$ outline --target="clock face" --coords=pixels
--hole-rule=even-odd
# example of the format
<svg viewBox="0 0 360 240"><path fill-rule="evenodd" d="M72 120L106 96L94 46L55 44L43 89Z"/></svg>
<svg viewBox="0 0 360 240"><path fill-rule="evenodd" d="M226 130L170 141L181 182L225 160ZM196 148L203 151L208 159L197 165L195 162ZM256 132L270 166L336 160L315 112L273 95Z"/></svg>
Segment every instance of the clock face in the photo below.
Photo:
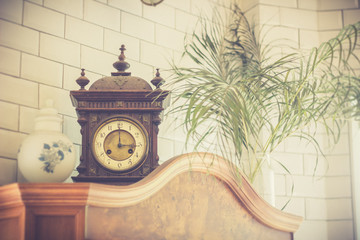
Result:
<svg viewBox="0 0 360 240"><path fill-rule="evenodd" d="M128 172L137 169L144 162L149 150L147 132L141 124L129 118L123 117L116 117L108 119L97 128L93 137L92 146L93 155L98 162L105 168L112 171L121 172Z"/></svg>

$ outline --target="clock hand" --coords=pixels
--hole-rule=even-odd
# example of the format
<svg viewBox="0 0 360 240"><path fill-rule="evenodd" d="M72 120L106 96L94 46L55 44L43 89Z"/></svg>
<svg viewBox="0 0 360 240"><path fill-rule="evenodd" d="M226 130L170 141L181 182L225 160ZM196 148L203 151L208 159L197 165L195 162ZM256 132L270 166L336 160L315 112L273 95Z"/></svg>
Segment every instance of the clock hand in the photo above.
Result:
<svg viewBox="0 0 360 240"><path fill-rule="evenodd" d="M117 148L122 148L120 147L125 146L121 144L121 131L119 127L119 142L117 146L119 147Z"/></svg>
<svg viewBox="0 0 360 240"><path fill-rule="evenodd" d="M137 145L134 144L124 144L120 146L129 146L133 148Z"/></svg>

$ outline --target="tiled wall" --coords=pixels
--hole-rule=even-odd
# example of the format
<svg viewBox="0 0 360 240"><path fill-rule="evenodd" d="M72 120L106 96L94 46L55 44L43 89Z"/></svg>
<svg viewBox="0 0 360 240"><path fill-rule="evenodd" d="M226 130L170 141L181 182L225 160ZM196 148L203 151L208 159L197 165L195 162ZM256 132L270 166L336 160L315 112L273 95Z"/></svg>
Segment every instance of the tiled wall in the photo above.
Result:
<svg viewBox="0 0 360 240"><path fill-rule="evenodd" d="M33 129L34 120L39 108L43 106L46 99L52 98L64 121L63 132L72 139L79 151L80 135L75 112L70 100L69 91L79 89L75 81L80 75L80 68L85 68L87 77L91 80L90 84L104 75L108 76L113 70L112 65L117 59L120 45L125 44L127 48L126 54L132 75L141 77L149 81L153 78L157 67L164 69L169 67L168 60L180 58L185 32L191 31L196 22L199 11L211 12L212 7L211 0L166 0L156 8L142 5L140 0L74 0L70 1L56 0L0 0L0 185L23 180L17 171L16 156L20 143ZM304 216L305 220L295 238L299 240L320 239L353 239L353 229L351 175L347 132L345 131L339 144L333 149L327 151L329 165L321 158L315 178L313 174L315 156L314 151L307 146L294 140L288 141L280 147L274 157L286 163L292 173L292 177L288 175L280 168L276 168L276 206L281 207L289 198L293 181L295 186L292 200L286 210ZM335 35L342 26L360 20L360 9L356 0L238 0L244 9L248 9L249 16L273 28L268 38L289 38L291 47L308 49ZM170 116L160 126L159 153L161 162L184 151L184 133L173 126L174 119ZM328 142L323 130L318 132L318 139L325 147ZM168 73L163 71L162 76L166 79Z"/></svg>

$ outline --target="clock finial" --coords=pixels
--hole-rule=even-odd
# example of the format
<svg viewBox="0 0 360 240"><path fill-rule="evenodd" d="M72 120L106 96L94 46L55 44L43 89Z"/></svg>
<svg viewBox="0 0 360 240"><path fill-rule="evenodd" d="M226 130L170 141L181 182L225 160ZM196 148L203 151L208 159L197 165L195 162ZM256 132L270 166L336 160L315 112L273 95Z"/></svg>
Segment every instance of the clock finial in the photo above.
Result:
<svg viewBox="0 0 360 240"><path fill-rule="evenodd" d="M161 77L160 76L159 68L155 69L157 70L155 78L152 79L151 82L157 89L161 87L160 86L166 81Z"/></svg>
<svg viewBox="0 0 360 240"><path fill-rule="evenodd" d="M84 86L85 87L89 82L89 80L85 75L85 70L84 68L80 69L82 70L81 75L76 81L81 88L79 89L81 90L85 90Z"/></svg>
<svg viewBox="0 0 360 240"><path fill-rule="evenodd" d="M121 53L119 56L119 60L121 61L124 61L125 59L124 51L126 50L124 43L123 45L122 43L121 48L118 49L122 52Z"/></svg>
<svg viewBox="0 0 360 240"><path fill-rule="evenodd" d="M129 63L125 61L125 57L126 59L124 52L126 49L124 44L122 44L120 49L119 49L121 52L118 58L119 60L114 63L113 66L114 68L118 70L118 72L114 73L112 73L113 76L117 76L120 75L127 76L132 74L124 71L130 67L130 65Z"/></svg>

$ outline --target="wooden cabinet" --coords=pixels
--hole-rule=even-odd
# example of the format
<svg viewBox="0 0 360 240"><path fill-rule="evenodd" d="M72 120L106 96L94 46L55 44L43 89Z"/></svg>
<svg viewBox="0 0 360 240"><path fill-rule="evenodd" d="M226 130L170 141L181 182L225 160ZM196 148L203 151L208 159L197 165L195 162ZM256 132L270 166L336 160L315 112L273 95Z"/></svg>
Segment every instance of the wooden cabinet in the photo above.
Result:
<svg viewBox="0 0 360 240"><path fill-rule="evenodd" d="M32 240L49 239L84 239L85 210L89 187L89 184L19 184L23 202L26 208L26 216L25 233L26 239Z"/></svg>
<svg viewBox="0 0 360 240"><path fill-rule="evenodd" d="M1 239L29 239L33 240L48 239L84 239L84 232L85 210L88 193L89 184L12 184L0 188L0 220L0 233Z"/></svg>
<svg viewBox="0 0 360 240"><path fill-rule="evenodd" d="M303 218L277 210L272 207L256 194L244 177L240 186L233 176L224 159L211 154L186 154L172 159L163 164L140 182L127 186L116 186L91 183L47 184L13 184L0 187L0 233L1 239L34 239L38 240L47 239L172 239L263 239L272 240L293 239L293 234L298 228Z"/></svg>
<svg viewBox="0 0 360 240"><path fill-rule="evenodd" d="M22 201L21 196L20 190L17 184L13 184L1 187L0 188L0 233L1 239L21 240L24 239L25 233L24 231L25 227L25 207Z"/></svg>

